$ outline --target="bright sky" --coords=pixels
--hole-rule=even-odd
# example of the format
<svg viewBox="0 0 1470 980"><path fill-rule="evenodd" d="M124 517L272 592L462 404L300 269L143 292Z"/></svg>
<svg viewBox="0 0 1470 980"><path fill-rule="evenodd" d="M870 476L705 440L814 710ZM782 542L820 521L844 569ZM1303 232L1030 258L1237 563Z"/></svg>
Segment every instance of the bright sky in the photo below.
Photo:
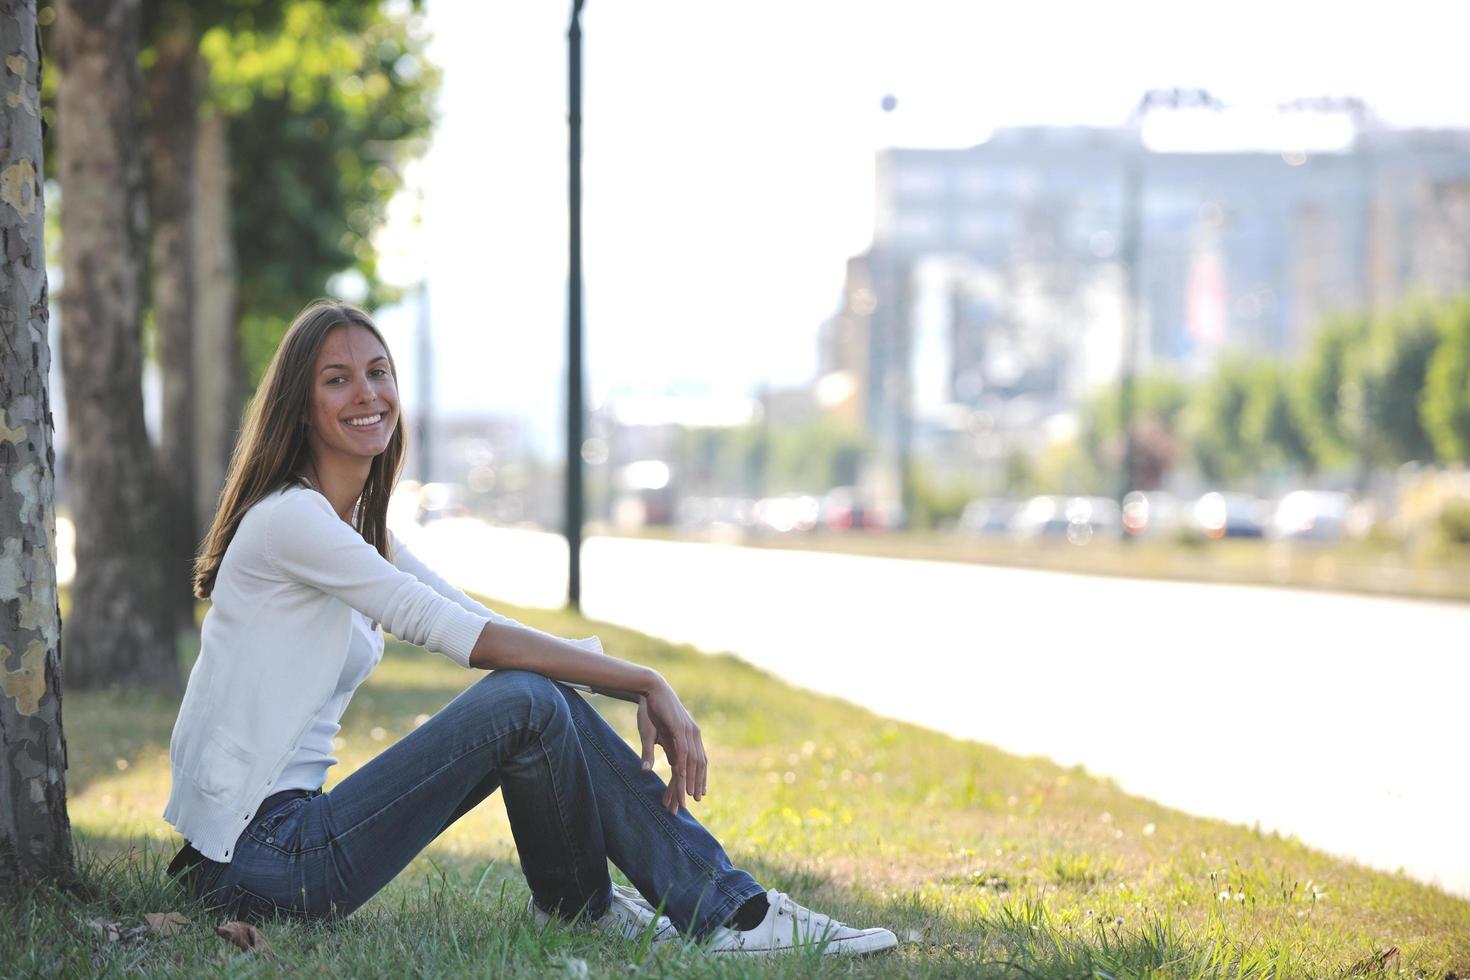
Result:
<svg viewBox="0 0 1470 980"><path fill-rule="evenodd" d="M584 260L589 384L593 402L618 391L683 387L744 395L761 382L792 385L812 378L817 325L837 306L845 258L866 248L872 226L873 150L884 145L970 145L1000 124L1119 124L1148 87L1204 87L1231 104L1256 109L1301 96L1356 94L1393 125L1470 125L1459 69L1468 15L1446 13L1457 5L1409 0L1384 5L1243 0L1210 4L1055 2L1004 5L980 2L751 0L722 4L682 0L588 1L584 16ZM436 403L439 410L513 413L526 417L544 454L560 455L565 363L566 180L566 19L571 4L534 0L470 3L428 0L432 58L443 71L439 124L428 156L414 176L426 194L422 245L413 245L406 197L384 245L417 257L389 262L384 272L407 281L428 268L436 352ZM381 314L404 375L407 407L416 403L410 310ZM878 108L889 92L899 101L891 115Z"/></svg>

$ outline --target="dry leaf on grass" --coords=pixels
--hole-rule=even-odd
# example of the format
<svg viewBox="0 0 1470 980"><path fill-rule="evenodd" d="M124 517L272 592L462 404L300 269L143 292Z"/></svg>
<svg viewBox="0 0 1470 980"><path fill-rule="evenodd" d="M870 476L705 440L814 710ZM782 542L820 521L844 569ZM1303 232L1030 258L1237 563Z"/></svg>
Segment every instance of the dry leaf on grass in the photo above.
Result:
<svg viewBox="0 0 1470 980"><path fill-rule="evenodd" d="M265 936L257 927L241 921L229 921L215 928L216 933L244 951L258 951L265 956L273 955Z"/></svg>
<svg viewBox="0 0 1470 980"><path fill-rule="evenodd" d="M145 913L144 918L150 931L162 937L170 937L181 931L189 925L189 919L180 913L171 911L163 913Z"/></svg>

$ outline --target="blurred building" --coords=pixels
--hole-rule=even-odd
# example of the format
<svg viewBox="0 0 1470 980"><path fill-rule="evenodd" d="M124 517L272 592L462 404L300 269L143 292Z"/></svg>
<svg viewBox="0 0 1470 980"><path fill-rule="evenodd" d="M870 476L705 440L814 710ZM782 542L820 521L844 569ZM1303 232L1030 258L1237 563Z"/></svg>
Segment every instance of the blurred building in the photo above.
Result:
<svg viewBox="0 0 1470 980"><path fill-rule="evenodd" d="M1123 344L1124 165L1128 154L1140 155L1140 363L1204 372L1226 348L1287 355L1300 349L1323 318L1335 312L1388 307L1412 291L1444 296L1470 286L1470 131L1387 131L1359 125L1350 144L1334 152L1158 152L1140 148L1136 130L1039 126L1000 129L984 144L964 149L892 149L879 154L875 235L870 251L849 260L842 305L820 332L820 375L846 377L852 401L845 409L881 436L921 438L936 395L923 386L941 384L938 401L971 408L970 427L985 428L1017 398L1028 406L1020 425L1073 406L1089 391L1119 374ZM940 367L914 356L936 332L945 337Z"/></svg>

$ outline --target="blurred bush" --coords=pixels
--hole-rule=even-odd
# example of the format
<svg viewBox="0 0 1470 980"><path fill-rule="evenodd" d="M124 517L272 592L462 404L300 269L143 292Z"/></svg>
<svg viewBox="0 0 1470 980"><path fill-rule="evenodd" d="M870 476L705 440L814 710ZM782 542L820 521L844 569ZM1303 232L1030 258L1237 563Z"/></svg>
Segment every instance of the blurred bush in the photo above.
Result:
<svg viewBox="0 0 1470 980"><path fill-rule="evenodd" d="M1446 502L1439 512L1436 524L1439 536L1443 543L1458 547L1470 546L1470 499L1461 498Z"/></svg>

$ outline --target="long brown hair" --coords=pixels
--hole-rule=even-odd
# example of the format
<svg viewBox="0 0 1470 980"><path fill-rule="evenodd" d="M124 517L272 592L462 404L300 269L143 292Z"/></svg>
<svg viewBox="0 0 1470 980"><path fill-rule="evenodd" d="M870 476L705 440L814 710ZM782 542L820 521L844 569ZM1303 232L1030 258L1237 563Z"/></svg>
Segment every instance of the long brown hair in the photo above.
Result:
<svg viewBox="0 0 1470 980"><path fill-rule="evenodd" d="M367 313L351 305L320 299L306 306L289 327L246 410L243 427L234 449L216 514L195 561L194 592L201 600L211 595L222 559L245 513L262 499L286 485L307 486L303 471L308 459L307 429L314 364L328 333L340 326L359 325L371 331L387 352L387 343ZM402 423L396 426L385 451L374 458L355 513L354 525L364 539L388 559L387 506L402 467L406 444ZM396 366L388 352L389 367L396 378Z"/></svg>

